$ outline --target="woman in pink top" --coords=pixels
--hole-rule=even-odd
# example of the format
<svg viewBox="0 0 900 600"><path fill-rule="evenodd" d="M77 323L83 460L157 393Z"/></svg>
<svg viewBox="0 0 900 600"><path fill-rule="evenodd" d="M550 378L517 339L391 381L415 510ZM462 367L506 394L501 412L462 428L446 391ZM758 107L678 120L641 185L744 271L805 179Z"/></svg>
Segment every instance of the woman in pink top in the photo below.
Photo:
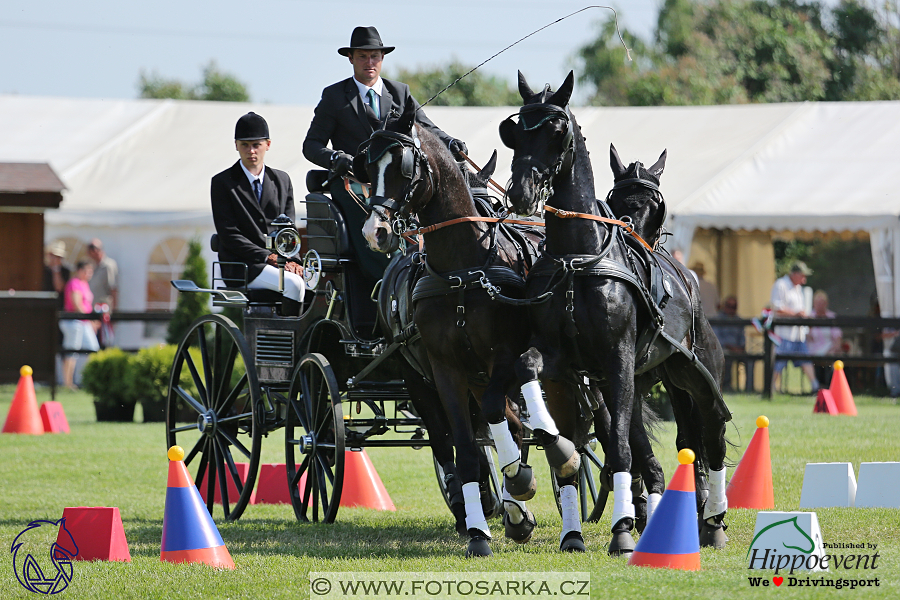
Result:
<svg viewBox="0 0 900 600"><path fill-rule="evenodd" d="M70 389L76 389L74 382L74 374L76 363L76 352L83 351L95 351L100 350L93 322L88 320L62 320L59 325L63 333L63 349L66 353L63 363L63 375L64 385ZM93 265L88 262L79 262L76 271L67 283L64 289L64 309L68 312L88 313L92 312L93 295L90 290L89 281L93 273Z"/></svg>

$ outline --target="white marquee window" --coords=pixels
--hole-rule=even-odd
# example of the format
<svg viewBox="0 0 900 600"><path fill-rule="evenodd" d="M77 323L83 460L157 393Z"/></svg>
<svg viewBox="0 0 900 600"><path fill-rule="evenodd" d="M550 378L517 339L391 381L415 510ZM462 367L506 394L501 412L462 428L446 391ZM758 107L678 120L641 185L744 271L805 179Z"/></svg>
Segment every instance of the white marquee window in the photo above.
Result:
<svg viewBox="0 0 900 600"><path fill-rule="evenodd" d="M184 269L188 246L187 240L173 237L165 240L156 245L150 255L147 273L147 311L168 311L175 309L177 298L177 292L169 282L174 279L179 279Z"/></svg>

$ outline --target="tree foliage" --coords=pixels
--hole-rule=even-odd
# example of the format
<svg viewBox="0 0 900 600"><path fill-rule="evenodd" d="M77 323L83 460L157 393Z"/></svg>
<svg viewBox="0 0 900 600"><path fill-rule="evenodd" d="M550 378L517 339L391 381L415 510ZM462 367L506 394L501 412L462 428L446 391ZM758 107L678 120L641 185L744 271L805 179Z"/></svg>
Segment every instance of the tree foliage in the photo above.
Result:
<svg viewBox="0 0 900 600"><path fill-rule="evenodd" d="M175 310L168 326L166 340L170 344L179 344L192 323L201 316L209 313L209 295L200 293L180 293L178 298ZM181 279L192 281L202 288L206 288L208 280L206 263L201 253L201 245L198 239L193 239L188 244L188 251Z"/></svg>
<svg viewBox="0 0 900 600"><path fill-rule="evenodd" d="M821 1L783 0L665 0L661 7L653 42L646 42L627 31L622 32L635 60L629 63L618 40L612 19L601 24L597 38L577 51L577 60L581 66L581 80L592 87L591 103L605 105L689 105L795 101L900 99L900 11L895 0L875 5L875 0L844 0L830 8Z"/></svg>
<svg viewBox="0 0 900 600"><path fill-rule="evenodd" d="M185 100L195 100L245 102L251 100L246 85L230 74L220 71L215 62L211 61L203 70L203 80L194 86L175 79L168 79L161 76L156 73L148 74L142 71L139 77L139 83L140 97L160 99L167 98Z"/></svg>
<svg viewBox="0 0 900 600"><path fill-rule="evenodd" d="M521 104L521 99L516 90L501 78L476 70L458 82L432 101L430 105L445 106L516 106ZM414 70L400 68L393 78L409 85L411 93L420 103L424 103L444 88L472 69L454 59L448 65L422 68Z"/></svg>

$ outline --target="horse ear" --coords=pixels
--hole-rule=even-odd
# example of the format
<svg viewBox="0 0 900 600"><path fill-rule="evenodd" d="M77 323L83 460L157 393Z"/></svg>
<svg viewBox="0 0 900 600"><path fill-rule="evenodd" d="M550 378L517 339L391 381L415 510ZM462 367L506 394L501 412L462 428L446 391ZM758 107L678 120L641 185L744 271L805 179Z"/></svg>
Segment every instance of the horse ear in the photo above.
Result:
<svg viewBox="0 0 900 600"><path fill-rule="evenodd" d="M612 142L610 145L610 165L615 179L621 177L627 170L620 158Z"/></svg>
<svg viewBox="0 0 900 600"><path fill-rule="evenodd" d="M530 87L521 71L518 71L518 89L521 97L525 103L536 94Z"/></svg>
<svg viewBox="0 0 900 600"><path fill-rule="evenodd" d="M664 171L667 154L667 150L664 150L660 156L656 163L647 169L652 175L659 179L663 172Z"/></svg>
<svg viewBox="0 0 900 600"><path fill-rule="evenodd" d="M571 97L574 87L574 72L570 70L570 71L560 88L553 95L548 102L556 106L563 107L567 106Z"/></svg>
<svg viewBox="0 0 900 600"><path fill-rule="evenodd" d="M495 148L491 157L487 163L483 167L481 171L481 176L486 180L490 178L493 174L496 168L498 155Z"/></svg>

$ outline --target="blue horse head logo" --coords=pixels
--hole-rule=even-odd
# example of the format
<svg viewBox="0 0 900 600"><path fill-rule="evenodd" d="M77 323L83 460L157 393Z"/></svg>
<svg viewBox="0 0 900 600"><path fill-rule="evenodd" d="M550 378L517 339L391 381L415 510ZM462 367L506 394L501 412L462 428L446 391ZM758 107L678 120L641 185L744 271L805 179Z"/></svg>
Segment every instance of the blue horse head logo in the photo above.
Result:
<svg viewBox="0 0 900 600"><path fill-rule="evenodd" d="M37 520L32 522L15 539L11 547L14 571L18 580L23 587L33 592L46 595L59 593L65 589L72 580L73 570L72 562L78 553L78 548L72 535L65 527L65 518L55 521ZM57 539L49 542L48 537L54 533L53 527L57 528ZM49 564L40 558L46 555L49 546Z"/></svg>

